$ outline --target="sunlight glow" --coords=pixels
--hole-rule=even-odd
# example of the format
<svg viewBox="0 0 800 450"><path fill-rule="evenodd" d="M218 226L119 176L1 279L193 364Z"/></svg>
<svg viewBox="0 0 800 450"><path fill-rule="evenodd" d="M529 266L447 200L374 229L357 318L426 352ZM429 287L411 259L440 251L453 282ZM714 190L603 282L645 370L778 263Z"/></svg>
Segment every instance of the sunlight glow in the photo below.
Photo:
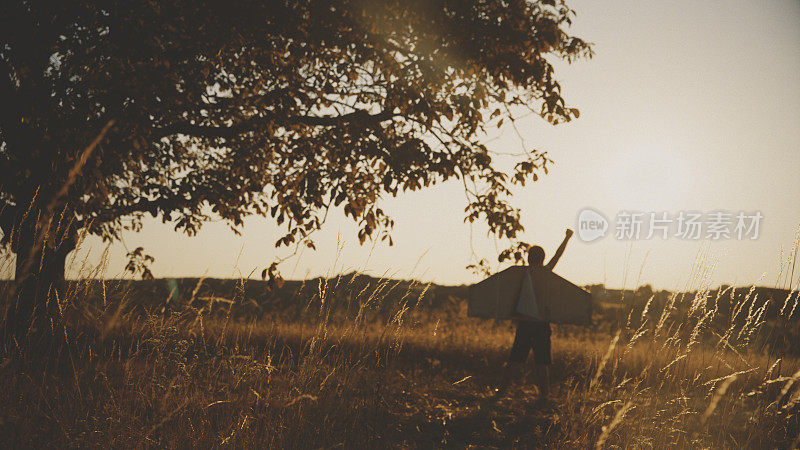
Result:
<svg viewBox="0 0 800 450"><path fill-rule="evenodd" d="M674 149L652 145L651 146L631 147L620 152L611 159L604 174L604 186L609 196L621 209L662 210L683 205L687 203L693 180L691 163L687 157Z"/></svg>

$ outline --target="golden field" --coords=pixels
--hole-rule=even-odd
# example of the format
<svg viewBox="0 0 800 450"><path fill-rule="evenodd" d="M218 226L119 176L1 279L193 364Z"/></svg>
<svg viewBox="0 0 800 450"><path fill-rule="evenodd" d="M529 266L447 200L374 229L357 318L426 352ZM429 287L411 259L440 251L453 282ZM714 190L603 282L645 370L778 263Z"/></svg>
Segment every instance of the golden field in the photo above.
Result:
<svg viewBox="0 0 800 450"><path fill-rule="evenodd" d="M594 327L553 326L552 405L538 407L531 375L516 381L504 397L492 397L514 333L511 323L466 318L465 287L446 287L350 275L287 284L270 293L264 283L244 280L181 280L170 285L163 281L83 281L71 283L62 310L68 327L44 357L9 351L1 362L0 435L7 446L230 447L360 448L391 447L597 447L785 448L797 445L800 428L800 360L796 355L796 291L781 300L760 298L758 289L699 290L682 294L655 293L643 299L640 291L618 303L597 303Z"/></svg>

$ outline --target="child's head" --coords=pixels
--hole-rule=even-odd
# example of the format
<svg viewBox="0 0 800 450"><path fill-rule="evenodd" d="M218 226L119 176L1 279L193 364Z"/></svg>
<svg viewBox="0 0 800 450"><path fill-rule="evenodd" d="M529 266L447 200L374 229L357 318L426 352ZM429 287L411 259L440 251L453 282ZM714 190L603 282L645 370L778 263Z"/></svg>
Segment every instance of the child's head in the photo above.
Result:
<svg viewBox="0 0 800 450"><path fill-rule="evenodd" d="M544 263L545 253L542 247L538 246L534 246L530 248L528 258L529 265L534 266L543 266Z"/></svg>

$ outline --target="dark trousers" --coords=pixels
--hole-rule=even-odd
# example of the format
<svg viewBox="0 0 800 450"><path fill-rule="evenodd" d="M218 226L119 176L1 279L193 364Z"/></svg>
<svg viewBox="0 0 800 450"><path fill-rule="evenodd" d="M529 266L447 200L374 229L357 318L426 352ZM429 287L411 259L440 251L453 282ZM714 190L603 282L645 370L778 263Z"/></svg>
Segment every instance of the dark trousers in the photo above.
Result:
<svg viewBox="0 0 800 450"><path fill-rule="evenodd" d="M533 349L535 365L549 365L551 362L551 330L549 322L518 321L514 341L511 350L509 360L512 362L524 363L531 349Z"/></svg>

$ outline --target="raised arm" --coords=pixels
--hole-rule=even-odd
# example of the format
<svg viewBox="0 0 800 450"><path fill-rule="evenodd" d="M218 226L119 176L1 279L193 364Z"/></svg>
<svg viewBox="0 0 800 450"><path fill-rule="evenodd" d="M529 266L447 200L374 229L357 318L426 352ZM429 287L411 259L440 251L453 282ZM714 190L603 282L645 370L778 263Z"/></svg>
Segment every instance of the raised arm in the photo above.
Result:
<svg viewBox="0 0 800 450"><path fill-rule="evenodd" d="M567 229L565 233L565 237L553 256L550 260L545 267L549 270L553 270L553 269L561 257L565 249L567 244L573 233L572 229Z"/></svg>

